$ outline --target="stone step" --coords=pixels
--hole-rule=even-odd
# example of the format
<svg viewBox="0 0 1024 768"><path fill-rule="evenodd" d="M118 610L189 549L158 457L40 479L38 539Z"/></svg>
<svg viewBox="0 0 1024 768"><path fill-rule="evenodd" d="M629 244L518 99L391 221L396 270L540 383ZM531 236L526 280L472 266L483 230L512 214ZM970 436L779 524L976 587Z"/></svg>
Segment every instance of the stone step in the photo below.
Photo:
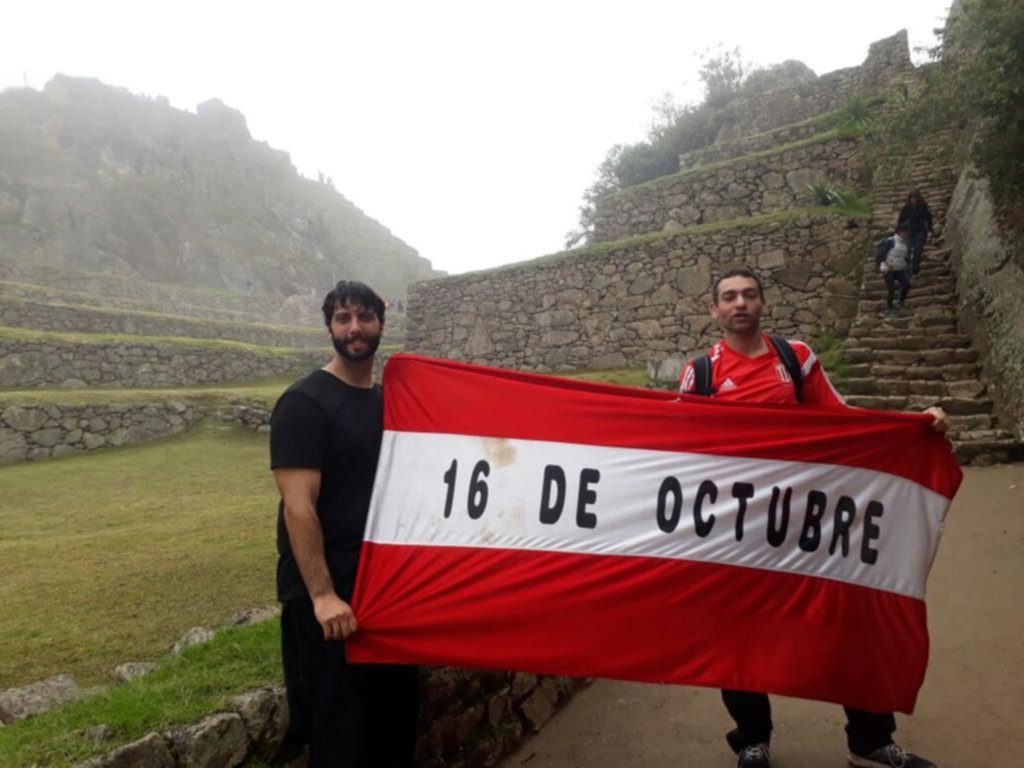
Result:
<svg viewBox="0 0 1024 768"><path fill-rule="evenodd" d="M851 395L846 398L848 404L857 407L879 410L917 412L936 405L943 408L949 415L991 414L993 406L992 401L986 398L979 399L944 397L936 397L928 395L887 396L881 395Z"/></svg>
<svg viewBox="0 0 1024 768"><path fill-rule="evenodd" d="M931 308L936 305L936 298L925 296L916 296L911 290L905 302L905 307L907 311L915 311L919 309ZM877 314L886 309L887 304L885 299L861 299L858 303L858 312ZM951 300L947 306L955 306L956 302Z"/></svg>
<svg viewBox="0 0 1024 768"><path fill-rule="evenodd" d="M1006 463L1019 460L1024 456L1024 445L1012 438L1005 438L1001 439L975 440L960 441L953 440L954 454L961 464L988 465L995 463Z"/></svg>
<svg viewBox="0 0 1024 768"><path fill-rule="evenodd" d="M874 348L852 346L844 348L843 359L849 363L865 363L910 366L945 366L953 364L970 364L977 363L980 356L978 351L972 348L946 349L908 350L889 348Z"/></svg>
<svg viewBox="0 0 1024 768"><path fill-rule="evenodd" d="M937 299L948 298L956 301L957 287L951 277L921 275L912 278L909 293L918 297L925 296L931 296ZM889 289L880 273L871 273L865 277L861 287L861 299L885 298ZM899 288L898 283L893 286L898 292Z"/></svg>
<svg viewBox="0 0 1024 768"><path fill-rule="evenodd" d="M937 397L946 397L976 399L984 395L987 388L984 383L976 379L972 380L954 381L869 377L867 378L848 378L843 380L843 391L855 395L901 396L922 395L929 395Z"/></svg>
<svg viewBox="0 0 1024 768"><path fill-rule="evenodd" d="M952 294L956 294L957 286L955 277L951 272L948 266L929 266L926 262L921 268L920 274L911 278L911 292L916 292L920 295L920 291L925 288L941 291L946 291ZM862 290L887 291L887 287L882 273L878 271L877 266L872 262L869 268L865 269L861 286Z"/></svg>
<svg viewBox="0 0 1024 768"><path fill-rule="evenodd" d="M906 325L899 327L880 325L875 326L863 325L858 325L851 328L849 338L853 339L882 337L889 338L906 334L930 336L949 335L958 334L958 328L954 321L940 325L921 326L917 325ZM878 319L884 323L886 319L879 317Z"/></svg>
<svg viewBox="0 0 1024 768"><path fill-rule="evenodd" d="M948 435L951 439L962 442L973 441L1004 440L1012 440L1014 436L1007 430L999 428L969 429L963 429L955 428L951 425Z"/></svg>
<svg viewBox="0 0 1024 768"><path fill-rule="evenodd" d="M850 378L865 378L869 377L891 379L903 378L909 380L942 381L957 381L978 379L981 366L971 363L954 364L943 366L909 365L895 365L864 363L859 363L846 366L846 375Z"/></svg>
<svg viewBox="0 0 1024 768"><path fill-rule="evenodd" d="M914 297L918 298L929 297L929 304L940 303L946 301L957 304L957 285L947 282L949 278L945 276L934 276L920 275L911 279L908 297ZM860 288L860 300L871 300L884 299L888 293L888 288L880 273L873 271L868 273L863 277ZM894 283L894 289L898 295L900 288L899 283Z"/></svg>
<svg viewBox="0 0 1024 768"><path fill-rule="evenodd" d="M998 418L993 414L973 414L969 415L949 415L950 431L962 432L991 429L995 427Z"/></svg>
<svg viewBox="0 0 1024 768"><path fill-rule="evenodd" d="M851 328L851 336L870 335L871 329L881 329L881 333L904 333L911 332L929 335L942 332L938 329L951 329L947 333L957 333L958 317L941 307L935 307L932 312L922 309L913 313L906 313L893 317L884 317L880 315L862 315L855 320Z"/></svg>
<svg viewBox="0 0 1024 768"><path fill-rule="evenodd" d="M970 337L964 334L940 334L932 336L913 334L909 332L903 333L866 335L857 337L855 344L859 348L890 350L907 350L962 349L970 347Z"/></svg>

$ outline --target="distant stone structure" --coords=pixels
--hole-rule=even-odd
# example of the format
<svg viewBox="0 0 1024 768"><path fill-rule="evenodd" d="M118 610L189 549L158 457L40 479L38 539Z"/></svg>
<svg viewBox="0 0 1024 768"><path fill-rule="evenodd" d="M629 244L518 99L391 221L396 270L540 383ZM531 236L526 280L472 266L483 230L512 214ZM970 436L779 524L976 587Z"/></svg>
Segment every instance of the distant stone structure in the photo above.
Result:
<svg viewBox="0 0 1024 768"><path fill-rule="evenodd" d="M93 80L57 75L41 92L15 88L0 93L0 261L115 274L146 281L281 298L321 291L341 278L367 280L386 296L404 296L409 282L436 274L427 260L327 184L304 179L297 173L287 153L251 139L243 114L215 99L199 104L195 115Z"/></svg>
<svg viewBox="0 0 1024 768"><path fill-rule="evenodd" d="M840 107L852 97L867 94L884 86L899 75L913 70L906 29L892 36L872 43L864 63L858 66L834 71L793 87L746 95L733 100L727 107L729 118L718 137L718 142L768 131L832 111Z"/></svg>
<svg viewBox="0 0 1024 768"><path fill-rule="evenodd" d="M772 305L771 324L777 332L811 338L828 329L842 334L855 312L859 271L870 240L866 226L849 227L847 219L829 214L793 212L787 220L749 221L743 226L702 233L699 229L636 237L569 252L533 262L415 284L409 300L409 349L427 355L532 371L565 371L642 366L652 359L689 354L706 346L715 334L707 309L712 280L731 266L756 268L766 279L768 299Z"/></svg>
<svg viewBox="0 0 1024 768"><path fill-rule="evenodd" d="M741 158L730 167L696 168L612 193L598 201L595 217L594 242L606 242L655 231L679 230L692 225L715 223L814 205L807 188L811 184L830 182L853 187L861 173L858 140L837 138L782 150L748 160Z"/></svg>
<svg viewBox="0 0 1024 768"><path fill-rule="evenodd" d="M563 371L635 367L688 357L705 348L716 334L707 311L712 281L730 267L748 266L764 275L771 312L770 326L780 334L813 339L827 333L845 335L855 314L862 271L872 238L867 221L819 210L808 189L809 184L864 189L860 138L837 130L836 111L855 96L879 98L887 84L912 72L906 31L872 44L864 64L818 77L797 62L788 62L771 82L787 82L787 86L737 97L726 108L731 118L715 144L681 157L682 171L610 194L598 201L595 217L594 246L488 271L418 283L410 290L408 346L412 352L533 371Z"/></svg>

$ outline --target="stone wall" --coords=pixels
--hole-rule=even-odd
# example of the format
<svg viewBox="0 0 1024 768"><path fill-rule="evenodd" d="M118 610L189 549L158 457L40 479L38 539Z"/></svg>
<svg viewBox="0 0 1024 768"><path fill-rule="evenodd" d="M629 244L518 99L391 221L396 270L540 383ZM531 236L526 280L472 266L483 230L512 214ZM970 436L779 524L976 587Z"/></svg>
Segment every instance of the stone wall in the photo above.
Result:
<svg viewBox="0 0 1024 768"><path fill-rule="evenodd" d="M80 452L144 441L177 433L194 423L203 414L192 404L181 399L140 404L56 405L10 405L0 410L0 464L65 456Z"/></svg>
<svg viewBox="0 0 1024 768"><path fill-rule="evenodd" d="M830 181L847 187L855 182L860 169L859 152L861 146L858 140L838 138L750 159L723 168L697 169L662 178L608 195L599 200L595 214L594 242L605 242L652 232L677 230L688 226L725 221L812 205L806 185Z"/></svg>
<svg viewBox="0 0 1024 768"><path fill-rule="evenodd" d="M43 387L164 387L247 381L281 375L301 373L323 365L329 358L328 350L284 350L274 353L230 342L196 342L138 343L114 341L101 343L45 338L41 333L38 338L27 336L23 338L0 336L0 388Z"/></svg>
<svg viewBox="0 0 1024 768"><path fill-rule="evenodd" d="M1001 422L1019 438L1024 438L1024 257L1018 244L1015 248L1001 238L986 180L972 177L974 169L968 166L960 176L946 218L945 236L952 247L952 258L956 266L961 322L984 361L984 373L991 385L992 396Z"/></svg>
<svg viewBox="0 0 1024 768"><path fill-rule="evenodd" d="M692 354L707 347L717 335L708 312L712 280L730 267L752 266L765 278L767 299L772 306L765 326L780 334L811 339L828 330L844 334L855 313L860 270L870 247L868 228L861 223L822 213L793 211L766 223L755 219L729 230L652 235L581 249L534 262L414 284L409 296L410 351L433 356L532 371L563 371L641 366L653 359Z"/></svg>
<svg viewBox="0 0 1024 768"><path fill-rule="evenodd" d="M416 763L419 768L494 768L502 758L515 750L526 735L539 731L584 681L519 673L424 668L421 672L422 697ZM223 711L209 715L197 724L153 733L133 743L79 764L78 768L228 768L242 764L270 764L283 741L288 722L287 704L282 686L268 686L233 697Z"/></svg>
<svg viewBox="0 0 1024 768"><path fill-rule="evenodd" d="M902 30L896 34L871 44L867 57L862 65L832 72L793 87L753 94L735 99L727 105L729 120L718 136L719 142L763 132L836 110L851 98L877 89L902 73L913 69L906 30Z"/></svg>
<svg viewBox="0 0 1024 768"><path fill-rule="evenodd" d="M7 298L0 300L0 326L62 332L196 338L227 340L270 346L330 349L330 343L324 326L305 328L205 320L148 313L42 303Z"/></svg>
<svg viewBox="0 0 1024 768"><path fill-rule="evenodd" d="M680 171L684 171L697 167L771 150L779 146L811 138L835 128L836 122L835 118L808 121L749 136L739 138L690 151L679 156Z"/></svg>
<svg viewBox="0 0 1024 768"><path fill-rule="evenodd" d="M59 303L108 309L120 309L128 311L151 312L164 315L234 322L273 322L273 316L262 316L255 310L246 312L167 300L147 300L61 289L14 281L0 280L0 300L13 299L50 304ZM0 274L4 273L4 265L0 263Z"/></svg>
<svg viewBox="0 0 1024 768"><path fill-rule="evenodd" d="M41 284L51 288L154 302L170 302L182 305L196 305L218 309L225 309L268 317L275 316L280 310L284 300L280 297L262 296L251 296L223 291L194 289L168 284L154 283L139 279L109 274L85 272L64 268L20 262L0 261L0 280Z"/></svg>

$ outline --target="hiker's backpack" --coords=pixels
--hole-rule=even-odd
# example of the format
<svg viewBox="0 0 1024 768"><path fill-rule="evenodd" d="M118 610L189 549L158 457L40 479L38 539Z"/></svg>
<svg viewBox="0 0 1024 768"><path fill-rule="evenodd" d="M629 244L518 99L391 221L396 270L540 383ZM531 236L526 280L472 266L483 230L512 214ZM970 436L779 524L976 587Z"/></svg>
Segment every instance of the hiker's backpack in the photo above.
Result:
<svg viewBox="0 0 1024 768"><path fill-rule="evenodd" d="M888 253L894 246L894 237L890 235L877 242L875 249L875 260L876 264L880 264L884 262Z"/></svg>
<svg viewBox="0 0 1024 768"><path fill-rule="evenodd" d="M797 401L802 403L802 391L803 377L800 364L792 347L787 340L777 336L769 335L768 340L775 353L785 367L791 378L794 388ZM704 396L711 396L716 392L712 384L713 378L712 361L709 355L705 355L692 360L695 388L693 394Z"/></svg>

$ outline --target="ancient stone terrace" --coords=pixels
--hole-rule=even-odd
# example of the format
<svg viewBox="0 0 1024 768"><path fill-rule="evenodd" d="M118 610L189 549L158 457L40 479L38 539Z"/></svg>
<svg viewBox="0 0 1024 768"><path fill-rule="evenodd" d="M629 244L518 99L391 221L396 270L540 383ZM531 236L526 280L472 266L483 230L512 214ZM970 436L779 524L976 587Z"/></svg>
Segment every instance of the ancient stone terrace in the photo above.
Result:
<svg viewBox="0 0 1024 768"><path fill-rule="evenodd" d="M766 324L776 332L813 341L831 335L845 340L846 376L840 382L855 405L916 411L937 403L951 412L956 450L963 461L1006 460L1019 450L1011 432L1000 428L977 350L959 325L955 276L941 238L930 244L921 278L914 284L907 318L883 322L884 291L873 262L874 243L893 222L911 184L924 188L940 232L956 169L936 167L925 150L917 159L909 185L873 184L865 160L863 130L842 122L851 98L868 105L873 116L898 108L916 89L905 31L872 45L865 64L789 88L735 100L729 107L734 117L714 145L680 157L681 172L610 194L597 203L593 245L494 270L419 283L410 291L411 350L426 354L536 371L563 371L647 365L670 375L716 336L706 309L710 284L725 270L744 265L763 275L771 311ZM848 189L859 195L874 195L874 216L811 208L809 183ZM955 140L947 135L933 140L950 144Z"/></svg>

